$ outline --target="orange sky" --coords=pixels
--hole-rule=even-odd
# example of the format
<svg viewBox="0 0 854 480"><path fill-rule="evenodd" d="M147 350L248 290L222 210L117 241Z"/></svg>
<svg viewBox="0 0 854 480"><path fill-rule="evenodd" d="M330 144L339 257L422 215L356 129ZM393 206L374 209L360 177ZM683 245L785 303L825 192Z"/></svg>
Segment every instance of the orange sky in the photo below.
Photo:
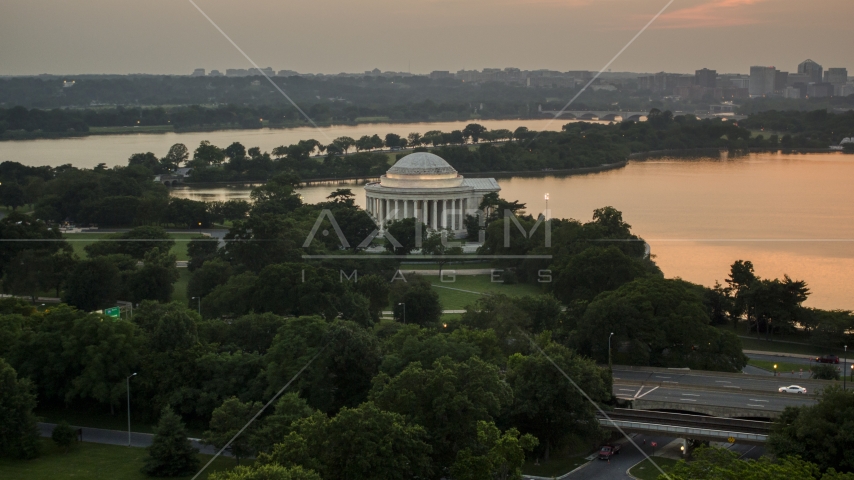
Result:
<svg viewBox="0 0 854 480"><path fill-rule="evenodd" d="M199 5L260 65L281 69L324 73L357 72L375 68L422 73L437 69L446 70L515 66L526 69L599 70L668 0L315 0L308 2L273 0L196 0ZM51 73L190 73L194 68L219 69L249 67L245 59L185 0L147 0L140 2L105 0L3 0L0 4L0 75ZM790 71L808 57L827 67L847 67L854 72L851 47L854 43L854 29L849 25L854 9L853 0L676 0L668 11L611 66L613 71L660 71L689 72L705 66L723 72L747 72L751 65L772 65Z"/></svg>

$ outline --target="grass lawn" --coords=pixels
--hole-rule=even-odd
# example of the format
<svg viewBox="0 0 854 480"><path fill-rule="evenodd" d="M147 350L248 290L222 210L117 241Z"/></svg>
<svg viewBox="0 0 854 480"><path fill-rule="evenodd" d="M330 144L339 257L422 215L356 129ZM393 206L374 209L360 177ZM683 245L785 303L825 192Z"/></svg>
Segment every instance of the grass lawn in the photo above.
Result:
<svg viewBox="0 0 854 480"><path fill-rule="evenodd" d="M22 213L28 213L33 211L32 205L25 205L13 210L5 206L0 206L0 212L5 214L9 214L13 212Z"/></svg>
<svg viewBox="0 0 854 480"><path fill-rule="evenodd" d="M174 288L172 296L172 300L187 304L188 300L187 292L187 288L191 273L188 268L178 268L179 278L174 285Z"/></svg>
<svg viewBox="0 0 854 480"><path fill-rule="evenodd" d="M741 338L743 348L747 350L752 350L806 355L815 356L819 356L827 354L837 354L842 357L842 350L815 346L806 344L800 344L758 340L754 338Z"/></svg>
<svg viewBox="0 0 854 480"><path fill-rule="evenodd" d="M441 282L440 277L426 277L433 285L439 296L443 309L449 310L463 309L468 305L474 304L484 294L504 294L510 296L538 295L543 293L538 287L527 284L519 284L509 285L499 282L492 282L490 275L477 275L475 276L456 276L455 282Z"/></svg>
<svg viewBox="0 0 854 480"><path fill-rule="evenodd" d="M60 450L48 439L43 439L45 448L41 457L33 460L16 460L0 459L0 478L7 480L47 480L64 479L87 480L142 480L150 478L139 471L147 455L147 449L86 443L79 444L66 454ZM234 459L220 456L199 478L208 478L208 473L233 468L236 464ZM207 455L199 455L202 466L212 458Z"/></svg>
<svg viewBox="0 0 854 480"><path fill-rule="evenodd" d="M81 258L88 258L84 247L112 234L108 232L91 232L89 233L72 233L62 235L67 239L77 255ZM171 253L175 254L179 261L188 261L187 246L190 240L197 238L208 238L196 233L187 233L169 233L170 237L175 240L175 245L171 248Z"/></svg>
<svg viewBox="0 0 854 480"><path fill-rule="evenodd" d="M492 265L488 262L475 262L471 263L449 263L442 266L442 271L449 270L474 269L485 269L492 268ZM435 263L402 263L400 267L403 270L439 270L439 265Z"/></svg>
<svg viewBox="0 0 854 480"><path fill-rule="evenodd" d="M757 367L773 373L775 363L778 367L777 371L782 373L783 372L789 373L793 371L798 372L802 367L806 373L810 370L808 365L792 363L767 361L763 360L749 359L748 364L752 366Z"/></svg>
<svg viewBox="0 0 854 480"><path fill-rule="evenodd" d="M629 474L641 480L657 480L660 475L660 471L648 460L646 459L637 464L629 470ZM659 457L654 457L654 462L666 472L678 462L677 460Z"/></svg>
<svg viewBox="0 0 854 480"><path fill-rule="evenodd" d="M573 457L554 458L547 462L543 462L536 466L533 460L528 460L523 464L522 469L523 474L544 477L556 477L569 472L588 462L583 456L571 456Z"/></svg>

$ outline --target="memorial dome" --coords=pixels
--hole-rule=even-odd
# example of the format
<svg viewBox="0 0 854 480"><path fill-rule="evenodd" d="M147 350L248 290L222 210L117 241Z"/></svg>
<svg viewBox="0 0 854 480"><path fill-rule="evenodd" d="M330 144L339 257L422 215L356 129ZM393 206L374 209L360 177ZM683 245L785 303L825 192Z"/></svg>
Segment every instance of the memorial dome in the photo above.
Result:
<svg viewBox="0 0 854 480"><path fill-rule="evenodd" d="M453 167L440 157L434 154L426 152L416 152L403 157L388 170L386 174L399 175L446 175L450 174L456 176L457 172Z"/></svg>

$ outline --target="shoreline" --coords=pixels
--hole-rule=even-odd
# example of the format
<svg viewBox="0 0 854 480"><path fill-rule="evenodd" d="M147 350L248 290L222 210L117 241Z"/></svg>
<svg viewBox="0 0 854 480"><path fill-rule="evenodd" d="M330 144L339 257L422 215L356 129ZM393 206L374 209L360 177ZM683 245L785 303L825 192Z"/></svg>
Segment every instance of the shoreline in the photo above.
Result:
<svg viewBox="0 0 854 480"><path fill-rule="evenodd" d="M670 157L689 159L695 157L726 152L733 154L766 153L798 154L819 153L829 154L842 153L829 149L812 149L808 148L790 149L770 149L753 147L745 150L731 151L725 149L707 148L672 150L660 150L656 151L632 153L623 161L589 167L581 167L570 169L519 171L458 172L470 178L481 178L488 177L499 178L561 176L571 176L602 172L620 169L626 167L630 161L642 161ZM377 181L379 177L355 176L357 177L336 177L305 179L300 183L300 187L329 183L348 184L357 184L364 182ZM180 187L199 188L231 186L240 187L248 187L267 183L267 180L228 181L224 182L191 182L180 184Z"/></svg>

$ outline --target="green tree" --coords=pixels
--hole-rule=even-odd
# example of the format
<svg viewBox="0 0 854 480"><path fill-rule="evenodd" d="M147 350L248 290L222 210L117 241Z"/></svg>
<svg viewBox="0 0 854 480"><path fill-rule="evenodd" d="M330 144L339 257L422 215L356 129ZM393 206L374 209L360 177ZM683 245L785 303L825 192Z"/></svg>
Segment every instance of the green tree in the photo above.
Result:
<svg viewBox="0 0 854 480"><path fill-rule="evenodd" d="M402 414L411 421L425 428L433 451L432 456L436 466L451 466L460 450L477 447L477 431L478 421L492 422L512 401L513 394L508 385L501 379L498 368L474 357L463 362L457 363L448 358L441 358L435 361L431 367L426 369L415 363L409 365L399 374L392 378L381 372L374 381L374 386L370 398L382 409Z"/></svg>
<svg viewBox="0 0 854 480"><path fill-rule="evenodd" d="M127 231L108 235L105 240L86 245L84 249L90 257L107 255L120 254L128 255L138 260L143 260L148 252L154 249L158 249L162 252L168 252L176 243L162 227L152 226L140 226Z"/></svg>
<svg viewBox="0 0 854 480"><path fill-rule="evenodd" d="M79 374L74 377L64 399L69 402L76 397L93 400L110 406L111 412L126 397L126 389L123 380L135 370L139 363L142 346L142 340L136 325L122 320L106 320L102 315L84 315L75 320L70 334L65 341L63 356L75 359L80 365Z"/></svg>
<svg viewBox="0 0 854 480"><path fill-rule="evenodd" d="M537 438L529 434L521 435L518 430L512 428L503 433L491 422L479 421L478 426L477 445L473 448L467 448L460 451L451 469L452 477L459 480L520 480L522 476L521 468L525 460L525 451L531 452L538 444Z"/></svg>
<svg viewBox="0 0 854 480"><path fill-rule="evenodd" d="M659 475L659 480L669 479L676 480L715 480L719 479L760 480L774 480L782 478L795 478L809 480L845 480L854 479L854 473L839 473L832 468L828 469L822 474L822 470L814 463L803 460L797 457L783 457L773 458L769 456L764 456L757 460L752 459L744 460L740 459L738 453L722 448L701 447L693 452L691 461L682 460L668 470L667 475Z"/></svg>
<svg viewBox="0 0 854 480"><path fill-rule="evenodd" d="M161 253L161 249L155 248L146 253L141 267L134 271L128 281L128 288L131 302L137 303L146 300L155 300L166 303L172 299L173 285L180 277L176 264L176 255L167 253Z"/></svg>
<svg viewBox="0 0 854 480"><path fill-rule="evenodd" d="M442 309L438 294L429 282L421 276L411 276L405 283L400 281L392 283L389 294L389 298L393 306L393 315L397 321L425 326L437 324L442 314Z"/></svg>
<svg viewBox="0 0 854 480"><path fill-rule="evenodd" d="M835 366L831 365L820 364L811 366L812 378L823 380L840 380L840 373Z"/></svg>
<svg viewBox="0 0 854 480"><path fill-rule="evenodd" d="M202 442L220 449L226 446L231 439L237 434L262 407L261 402L241 402L236 396L228 399L219 407L213 411L208 430L203 435ZM259 425L254 422L228 445L228 449L239 463L241 459L251 456L256 453L253 446L252 438Z"/></svg>
<svg viewBox="0 0 854 480"><path fill-rule="evenodd" d="M274 464L267 464L250 467L239 466L231 470L213 473L209 476L209 480L323 480L315 471L305 469L299 466L289 467L285 467Z"/></svg>
<svg viewBox="0 0 854 480"><path fill-rule="evenodd" d="M121 280L119 268L107 257L101 256L82 261L76 264L72 270L70 276L75 281L69 282L63 296L63 302L85 311L92 311L115 305L116 300L121 292Z"/></svg>
<svg viewBox="0 0 854 480"><path fill-rule="evenodd" d="M386 241L385 248L389 251L397 255L408 255L426 240L427 236L427 227L415 218L408 218L390 221L386 227L388 232L401 246L397 247L389 241Z"/></svg>
<svg viewBox="0 0 854 480"><path fill-rule="evenodd" d="M475 123L471 123L466 126L462 131L465 138L471 138L472 143L478 143L480 139L487 130L487 128L481 125Z"/></svg>
<svg viewBox="0 0 854 480"><path fill-rule="evenodd" d="M620 350L614 354L618 361L634 365L678 367L725 371L740 371L746 363L746 358L741 351L741 342L733 333L712 327L702 297L703 288L680 280L663 279L657 276L637 278L613 291L601 293L588 306L579 322L574 341L580 353L589 355L604 363L608 361L608 337L613 331L612 345L621 345Z"/></svg>
<svg viewBox="0 0 854 480"><path fill-rule="evenodd" d="M195 473L199 468L198 450L193 447L187 437L186 431L180 417L170 408L166 407L162 412L156 428L152 445L147 449L149 454L141 470L144 474L154 477L168 477L185 476Z"/></svg>
<svg viewBox="0 0 854 480"><path fill-rule="evenodd" d="M428 477L430 470L430 447L427 443L424 428L409 421L402 415L382 410L370 401L355 408L344 408L331 419L319 413L296 422L293 433L283 443L276 445L268 460L285 466L300 465L306 468L317 468L324 478L344 478L356 480L391 480Z"/></svg>
<svg viewBox="0 0 854 480"><path fill-rule="evenodd" d="M262 424L253 435L252 442L254 451L270 453L275 445L281 441L293 431L293 424L301 419L312 416L315 411L305 400L299 397L297 393L289 392L281 396L277 401L274 408L274 412L263 419Z"/></svg>
<svg viewBox="0 0 854 480"><path fill-rule="evenodd" d="M41 221L35 220L30 216L14 212L0 219L0 238L8 241L0 242L0 276L4 273L9 264L21 251L35 249L50 252L54 252L62 248L64 244L61 233L55 228L51 228ZM48 240L44 242L38 242L33 240Z"/></svg>
<svg viewBox="0 0 854 480"><path fill-rule="evenodd" d="M50 256L41 250L30 249L19 252L12 260L2 279L3 290L8 293L29 297L35 305L38 292L45 289L45 281L51 267Z"/></svg>
<svg viewBox="0 0 854 480"><path fill-rule="evenodd" d="M371 316L375 322L379 321L382 310L388 306L389 300L390 285L387 279L375 274L369 275L359 278L355 286L355 290L368 299L369 305L369 311Z"/></svg>
<svg viewBox="0 0 854 480"><path fill-rule="evenodd" d="M429 233L423 244L422 253L426 255L433 255L435 262L439 264L439 274L441 277L442 271L442 267L446 264L451 261L453 256L460 256L464 253L461 246L451 246L448 239L453 237L453 233L449 229L444 231L433 231Z"/></svg>
<svg viewBox="0 0 854 480"><path fill-rule="evenodd" d="M189 152L187 148L184 144L177 143L171 146L167 154L161 162L165 166L170 170L174 170L178 168L189 159Z"/></svg>
<svg viewBox="0 0 854 480"><path fill-rule="evenodd" d="M508 361L507 381L514 390L514 401L510 411L513 425L539 439L542 447L541 453L544 460L549 461L551 452L563 446L569 431L583 438L599 438L603 436L596 419L596 410L554 366L549 360L553 360L583 391L597 402L604 403L611 399L611 379L607 370L600 369L593 361L581 358L565 347L550 342L544 349L548 358L538 354L527 355L515 354Z"/></svg>
<svg viewBox="0 0 854 480"><path fill-rule="evenodd" d="M25 205L25 194L23 189L17 183L2 183L0 186L0 204L13 210Z"/></svg>
<svg viewBox="0 0 854 480"><path fill-rule="evenodd" d="M69 425L66 421L60 421L54 428L51 434L51 438L57 446L64 449L66 453L74 444L77 440L77 434Z"/></svg>
<svg viewBox="0 0 854 480"><path fill-rule="evenodd" d="M190 163L189 166L197 168L201 167L214 166L221 164L225 158L225 152L221 149L213 145L207 140L201 142L199 146L194 152L193 159Z"/></svg>
<svg viewBox="0 0 854 480"><path fill-rule="evenodd" d="M787 407L774 422L767 443L768 449L778 457L793 456L808 458L817 464L822 471L831 468L844 472L854 472L854 438L850 426L851 419L854 412L854 391L844 391L839 385L825 387L820 394L818 403L811 406Z"/></svg>
<svg viewBox="0 0 854 480"><path fill-rule="evenodd" d="M556 277L555 281L551 286L556 297L567 304L579 300L590 302L599 294L606 291L614 290L622 285L646 274L646 270L639 260L631 258L615 246L603 247L591 247L584 250L580 254L566 256L562 262L558 261L552 266Z"/></svg>
<svg viewBox="0 0 854 480"><path fill-rule="evenodd" d="M39 453L39 436L36 427L36 418L33 412L37 402L32 383L27 379L17 377L17 373L4 359L0 357L0 457L19 458L29 459L37 457Z"/></svg>

